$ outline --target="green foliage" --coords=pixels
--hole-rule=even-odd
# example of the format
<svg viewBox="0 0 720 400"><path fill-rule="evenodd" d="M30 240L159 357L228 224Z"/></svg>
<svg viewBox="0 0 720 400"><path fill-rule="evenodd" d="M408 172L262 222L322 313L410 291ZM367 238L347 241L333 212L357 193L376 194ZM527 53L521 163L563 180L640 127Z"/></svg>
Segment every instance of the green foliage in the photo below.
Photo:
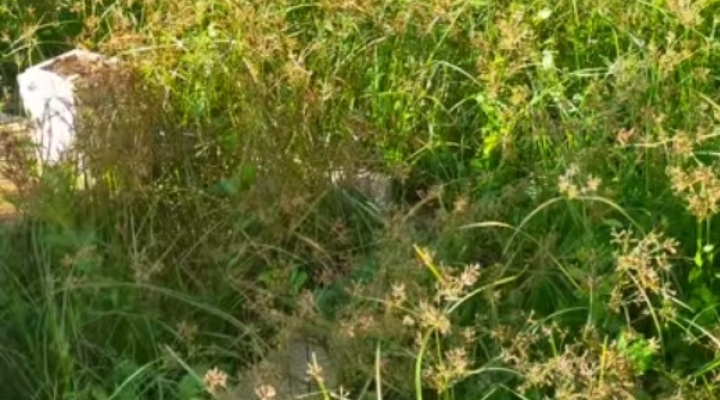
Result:
<svg viewBox="0 0 720 400"><path fill-rule="evenodd" d="M720 202L718 171L717 5L712 2L475 1L249 1L28 0L0 5L0 75L9 90L17 70L78 45L120 57L122 66L93 81L108 89L84 91L77 146L91 156L86 189L80 190L68 168L47 168L39 178L20 155L24 148L8 145L4 175L15 183L19 215L0 232L0 303L5 323L0 325L0 375L14 377L0 387L0 398L69 399L226 399L283 396L287 385L259 372L288 332L311 336L329 348L336 364L324 370L338 373L353 399L369 396L403 399L682 398L714 399L718 390L718 275L715 254L720 237L714 229ZM387 175L392 183L392 206L380 206L360 184L367 171ZM342 393L315 365L310 371L324 398Z"/></svg>

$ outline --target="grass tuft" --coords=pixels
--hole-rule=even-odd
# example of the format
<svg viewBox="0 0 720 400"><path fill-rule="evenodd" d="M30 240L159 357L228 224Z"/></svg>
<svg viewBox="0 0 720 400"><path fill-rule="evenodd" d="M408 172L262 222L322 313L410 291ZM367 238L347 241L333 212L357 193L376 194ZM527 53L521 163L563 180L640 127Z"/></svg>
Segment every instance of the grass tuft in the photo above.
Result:
<svg viewBox="0 0 720 400"><path fill-rule="evenodd" d="M150 399L439 399L715 399L720 391L720 305L716 222L720 211L718 71L718 2L674 0L644 2L427 0L394 2L371 0L252 1L22 0L0 6L0 78L2 111L13 114L19 110L14 80L20 70L79 46L117 58L120 63L83 74L77 85L78 122L75 151L84 157L84 187L77 186L74 166L62 164L37 172L24 126L1 123L3 203L11 205L0 229L0 376L13 377L0 387L0 399Z"/></svg>

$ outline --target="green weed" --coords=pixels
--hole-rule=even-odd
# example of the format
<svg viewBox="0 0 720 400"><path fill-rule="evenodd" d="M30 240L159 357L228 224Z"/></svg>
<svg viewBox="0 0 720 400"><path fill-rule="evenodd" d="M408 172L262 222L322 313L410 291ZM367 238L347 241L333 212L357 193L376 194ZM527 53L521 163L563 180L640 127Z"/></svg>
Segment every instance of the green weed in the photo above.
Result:
<svg viewBox="0 0 720 400"><path fill-rule="evenodd" d="M170 1L108 0L34 2L0 5L0 76L10 92L16 71L78 45L119 57L119 66L96 72L79 87L80 120L76 147L88 158L87 176L94 185L80 190L64 165L35 175L23 144L5 137L3 174L14 183L18 215L0 234L0 301L6 323L0 326L0 374L15 377L0 388L1 398L74 399L279 399L301 393L324 399L646 399L651 398L714 399L718 390L718 287L716 218L720 199L717 177L718 73L717 2L708 1L477 1L314 0L309 2L236 0Z"/></svg>

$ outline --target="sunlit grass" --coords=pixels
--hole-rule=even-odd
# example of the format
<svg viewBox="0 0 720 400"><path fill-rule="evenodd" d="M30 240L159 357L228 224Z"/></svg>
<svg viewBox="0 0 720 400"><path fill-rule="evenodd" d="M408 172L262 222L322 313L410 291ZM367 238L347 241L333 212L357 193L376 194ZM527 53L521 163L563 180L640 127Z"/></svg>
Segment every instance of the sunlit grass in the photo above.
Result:
<svg viewBox="0 0 720 400"><path fill-rule="evenodd" d="M0 234L0 300L7 318L0 328L0 376L17 376L0 390L1 398L74 399L277 399L308 390L323 399L578 399L716 398L719 333L715 217L718 212L717 114L717 5L710 2L534 1L309 1L67 1L0 5L0 72L8 89L16 71L78 45L121 58L121 67L91 81L97 85L77 95L85 106L76 144L89 158L91 186L78 190L63 169L35 177L18 143L4 147L3 175L17 187L18 221ZM376 204L359 183L372 174L382 177L381 191L393 196L389 204Z"/></svg>

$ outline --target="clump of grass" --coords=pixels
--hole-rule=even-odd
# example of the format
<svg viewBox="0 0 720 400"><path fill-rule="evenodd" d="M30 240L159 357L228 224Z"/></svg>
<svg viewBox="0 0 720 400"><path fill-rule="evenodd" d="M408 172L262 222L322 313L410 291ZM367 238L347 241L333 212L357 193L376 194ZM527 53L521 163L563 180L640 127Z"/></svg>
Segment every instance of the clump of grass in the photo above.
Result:
<svg viewBox="0 0 720 400"><path fill-rule="evenodd" d="M22 147L5 148L11 160L2 170L20 187L21 223L0 237L3 254L0 300L15 320L0 331L6 347L0 371L20 370L20 377L0 393L11 398L281 398L286 392L278 381L245 382L238 377L259 366L281 334L306 329L327 340L332 367L308 356L307 383L323 398L443 398L715 398L717 369L718 283L714 263L717 207L716 116L716 5L709 2L666 1L655 4L620 2L449 2L317 1L306 3L208 0L163 2L70 1L0 6L0 49L6 83L14 71L77 43L118 57L129 69L98 74L85 93L79 147L88 153L96 187L79 192L64 169L33 177ZM359 196L360 173L391 176L398 188L390 205L378 212ZM347 178L340 188L334 180L339 174ZM338 372L340 386L327 372Z"/></svg>

